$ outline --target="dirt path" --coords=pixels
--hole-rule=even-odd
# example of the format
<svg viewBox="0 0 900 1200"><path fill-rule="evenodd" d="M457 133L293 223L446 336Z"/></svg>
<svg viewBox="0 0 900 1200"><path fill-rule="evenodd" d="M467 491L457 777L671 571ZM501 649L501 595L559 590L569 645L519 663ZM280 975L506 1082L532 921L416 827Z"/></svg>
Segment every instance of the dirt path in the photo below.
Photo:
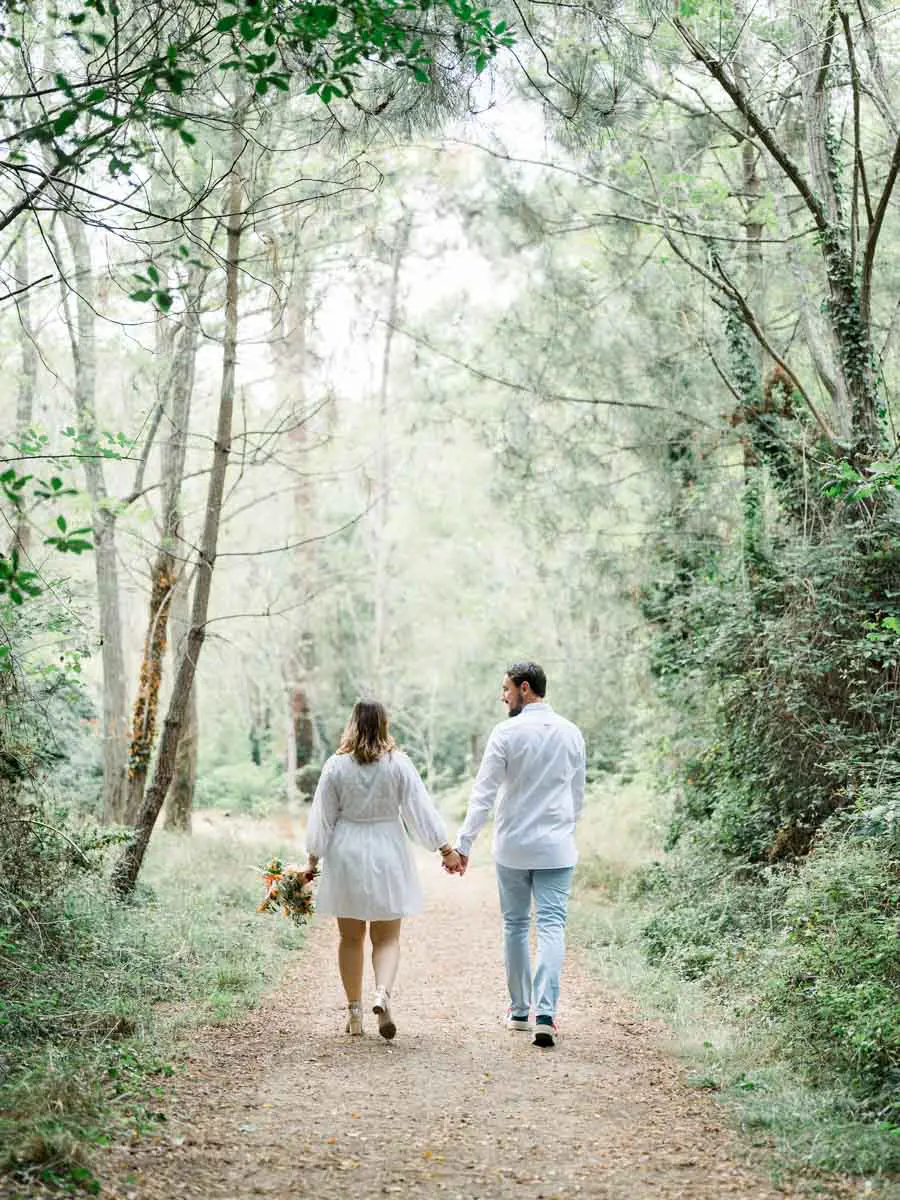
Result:
<svg viewBox="0 0 900 1200"><path fill-rule="evenodd" d="M577 952L570 952L564 984L563 1041L555 1050L543 1051L502 1028L503 985L499 918L491 868L473 869L463 881L443 877L430 860L422 865L430 900L427 914L408 923L394 1008L399 1032L393 1044L380 1039L370 1013L364 1039L343 1035L343 1000L336 975L334 922L317 923L279 991L242 1022L208 1029L192 1044L188 1071L173 1084L164 1138L116 1151L104 1194L126 1200L314 1196L318 1199L439 1196L505 1200L567 1200L590 1197L626 1200L782 1196L746 1165L746 1153L728 1134L714 1100L685 1087L680 1070L657 1046L655 1031L596 985Z"/></svg>

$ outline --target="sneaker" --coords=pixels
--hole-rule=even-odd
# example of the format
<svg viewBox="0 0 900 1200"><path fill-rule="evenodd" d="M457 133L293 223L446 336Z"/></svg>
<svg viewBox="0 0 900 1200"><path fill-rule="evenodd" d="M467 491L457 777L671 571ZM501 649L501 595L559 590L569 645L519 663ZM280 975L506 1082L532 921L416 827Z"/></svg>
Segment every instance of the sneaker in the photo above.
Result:
<svg viewBox="0 0 900 1200"><path fill-rule="evenodd" d="M381 987L376 989L372 1012L378 1017L379 1034L387 1040L393 1039L396 1033L396 1026L391 1017L389 1005L389 994L386 988Z"/></svg>
<svg viewBox="0 0 900 1200"><path fill-rule="evenodd" d="M532 1044L544 1048L551 1048L555 1046L559 1039L558 1027L554 1019L548 1016L537 1016Z"/></svg>
<svg viewBox="0 0 900 1200"><path fill-rule="evenodd" d="M353 1036L361 1036L363 1033L362 1008L360 1003L352 1003L348 1005L348 1015L345 1028L345 1032Z"/></svg>
<svg viewBox="0 0 900 1200"><path fill-rule="evenodd" d="M528 1014L522 1015L514 1015L511 1006L507 1009L505 1016L505 1026L507 1030L531 1032L531 1022Z"/></svg>

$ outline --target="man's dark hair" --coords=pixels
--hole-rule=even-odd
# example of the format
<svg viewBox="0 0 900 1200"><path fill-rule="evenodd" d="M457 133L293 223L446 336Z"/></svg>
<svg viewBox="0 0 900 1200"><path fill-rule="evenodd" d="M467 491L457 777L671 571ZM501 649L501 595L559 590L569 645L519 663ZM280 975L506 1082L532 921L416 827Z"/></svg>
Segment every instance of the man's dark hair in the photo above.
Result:
<svg viewBox="0 0 900 1200"><path fill-rule="evenodd" d="M539 664L529 661L515 662L507 668L507 676L518 686L527 681L532 691L540 697L545 697L547 685L546 674Z"/></svg>

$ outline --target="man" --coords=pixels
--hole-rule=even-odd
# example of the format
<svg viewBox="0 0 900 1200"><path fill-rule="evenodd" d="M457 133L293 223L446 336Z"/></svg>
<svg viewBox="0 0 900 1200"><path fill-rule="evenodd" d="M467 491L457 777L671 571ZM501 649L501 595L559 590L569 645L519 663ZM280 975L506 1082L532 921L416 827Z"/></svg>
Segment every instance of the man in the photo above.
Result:
<svg viewBox="0 0 900 1200"><path fill-rule="evenodd" d="M546 674L537 663L520 662L510 666L503 680L502 697L511 719L497 725L489 737L456 845L461 861L458 873L464 874L474 840L496 804L493 848L504 927L505 962L510 1003L506 1019L507 1029L531 1032L531 1012L535 1015L533 1045L552 1048L558 1040L556 1017L564 952L567 906L577 856L575 827L582 808L585 782L585 743L577 727L554 712L545 701ZM538 946L536 968L532 974L529 947L532 897L535 902Z"/></svg>

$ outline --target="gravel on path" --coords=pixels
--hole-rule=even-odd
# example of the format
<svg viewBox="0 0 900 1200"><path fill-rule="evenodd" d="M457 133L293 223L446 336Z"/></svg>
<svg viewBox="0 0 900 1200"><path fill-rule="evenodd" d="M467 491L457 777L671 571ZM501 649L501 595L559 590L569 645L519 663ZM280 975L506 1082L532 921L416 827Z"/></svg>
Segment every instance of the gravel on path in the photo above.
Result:
<svg viewBox="0 0 900 1200"><path fill-rule="evenodd" d="M392 1002L398 1034L390 1044L378 1036L375 1018L367 1011L364 1038L343 1034L345 1011L337 973L334 921L317 921L278 989L242 1020L191 1032L186 1071L170 1082L164 1135L111 1151L103 1194L115 1200L237 1200L254 1197L316 1196L319 1200L432 1197L478 1200L663 1200L794 1195L774 1187L726 1125L716 1101L686 1085L681 1067L662 1049L658 1030L591 977L583 954L570 948L565 971L560 1044L550 1051L532 1047L529 1035L505 1031L501 928L492 869L473 867L463 879L447 878L430 858L420 864L429 900L426 913L404 924L402 966ZM260 938L268 935L265 918L260 917Z"/></svg>

